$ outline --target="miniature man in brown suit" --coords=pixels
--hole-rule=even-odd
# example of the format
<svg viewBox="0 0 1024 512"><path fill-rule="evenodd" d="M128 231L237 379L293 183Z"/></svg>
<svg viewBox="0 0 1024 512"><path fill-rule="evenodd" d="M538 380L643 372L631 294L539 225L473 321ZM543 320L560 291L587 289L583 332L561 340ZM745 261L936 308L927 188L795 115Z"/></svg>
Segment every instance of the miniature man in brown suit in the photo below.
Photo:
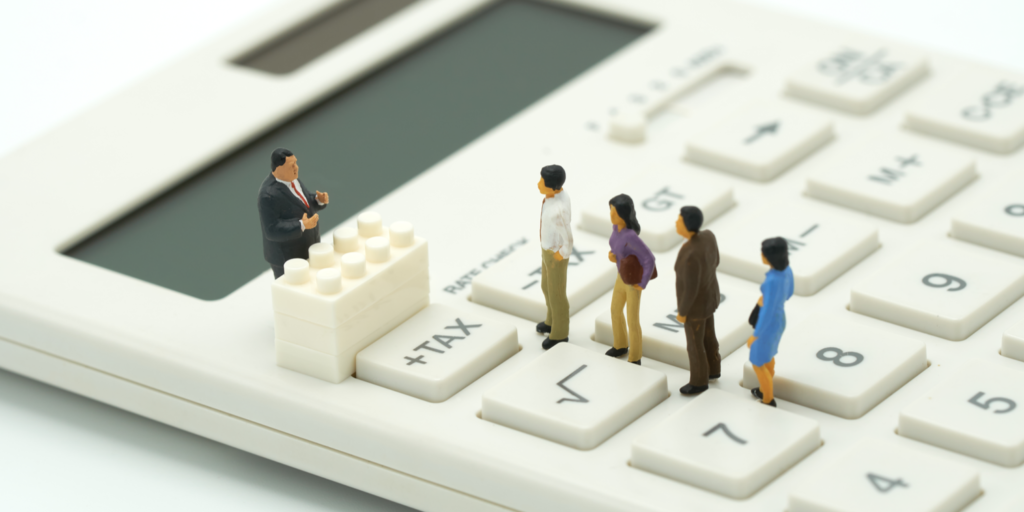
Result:
<svg viewBox="0 0 1024 512"><path fill-rule="evenodd" d="M699 208L685 205L680 211L676 224L677 232L688 240L680 249L675 265L677 302L678 306L677 320L684 325L690 369L690 382L679 389L683 395L695 395L707 390L709 381L720 377L721 370L719 346L715 332L713 314L720 302L720 294L715 270L719 263L719 252L714 234L708 230L700 231L704 216Z"/></svg>

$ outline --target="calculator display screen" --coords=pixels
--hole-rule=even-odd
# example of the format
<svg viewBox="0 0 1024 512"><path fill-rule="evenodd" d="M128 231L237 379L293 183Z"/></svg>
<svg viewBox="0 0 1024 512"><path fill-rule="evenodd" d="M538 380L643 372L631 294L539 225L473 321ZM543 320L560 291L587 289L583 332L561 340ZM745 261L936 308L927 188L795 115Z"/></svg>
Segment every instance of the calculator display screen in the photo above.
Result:
<svg viewBox="0 0 1024 512"><path fill-rule="evenodd" d="M208 301L223 298L270 267L263 259L262 238L256 206L257 190L270 171L270 155L276 147L288 148L297 155L303 185L330 193L330 206L319 213L322 233L353 215L646 32L648 28L531 0L506 0L497 3L426 42L354 84L265 134L66 252L70 256Z"/></svg>

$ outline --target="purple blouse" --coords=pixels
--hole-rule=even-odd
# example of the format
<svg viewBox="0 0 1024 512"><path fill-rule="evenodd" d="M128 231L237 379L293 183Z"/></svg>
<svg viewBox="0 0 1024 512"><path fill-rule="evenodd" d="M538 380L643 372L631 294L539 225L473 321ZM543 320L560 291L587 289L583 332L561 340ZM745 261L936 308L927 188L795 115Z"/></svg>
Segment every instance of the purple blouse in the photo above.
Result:
<svg viewBox="0 0 1024 512"><path fill-rule="evenodd" d="M612 251L616 258L616 264L621 274L621 264L628 256L632 255L637 257L643 269L643 274L640 284L641 288L646 288L654 267L655 259L654 255L633 229L624 228L619 230L618 226L612 226L612 234L609 240L609 244Z"/></svg>

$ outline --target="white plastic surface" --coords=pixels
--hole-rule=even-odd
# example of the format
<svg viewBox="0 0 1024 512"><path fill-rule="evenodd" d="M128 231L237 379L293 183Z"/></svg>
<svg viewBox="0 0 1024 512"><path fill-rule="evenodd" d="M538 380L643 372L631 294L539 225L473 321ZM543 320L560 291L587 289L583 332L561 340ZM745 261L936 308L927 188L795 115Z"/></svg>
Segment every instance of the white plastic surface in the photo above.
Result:
<svg viewBox="0 0 1024 512"><path fill-rule="evenodd" d="M1018 256L1024 257L1024 173L1014 171L988 184L985 196L977 199L962 208L953 216L950 235L956 238Z"/></svg>
<svg viewBox="0 0 1024 512"><path fill-rule="evenodd" d="M852 147L839 156L820 166L807 182L807 194L843 206L900 222L914 222L962 188L977 176L974 160L967 152L925 138L895 131L883 135L861 146Z"/></svg>
<svg viewBox="0 0 1024 512"><path fill-rule="evenodd" d="M805 64L788 79L786 89L788 94L836 108L859 114L869 113L916 81L928 71L924 52L894 44L862 39L822 50L820 58Z"/></svg>
<svg viewBox="0 0 1024 512"><path fill-rule="evenodd" d="M774 392L776 397L851 420L860 417L924 370L927 366L925 346L921 341L893 334L875 322L849 314L831 313L816 316L786 329L781 339L774 380ZM748 388L758 387L757 379L748 361L744 366L744 386Z"/></svg>
<svg viewBox="0 0 1024 512"><path fill-rule="evenodd" d="M706 127L687 142L686 159L690 161L739 175L750 179L764 181L770 180L819 148L833 138L832 122L829 118L805 108L778 101L774 101L750 106L716 125Z"/></svg>
<svg viewBox="0 0 1024 512"><path fill-rule="evenodd" d="M720 271L758 283L763 282L765 274L770 268L761 261L761 243L766 238L782 236L789 242L789 258L794 278L794 293L798 295L813 295L874 251L879 247L878 230L875 226L822 207L809 201L800 200L772 205L757 212L749 212L744 218L733 217L730 223L722 227L727 235L723 236L718 229L714 230L718 241L720 254Z"/></svg>
<svg viewBox="0 0 1024 512"><path fill-rule="evenodd" d="M539 242L532 241L524 247L520 248L512 255L491 266L472 280L472 301L535 322L545 320L547 309L541 286L542 271L541 266L542 253ZM616 266L607 259L609 247L607 239L578 230L573 231L574 244L568 265L566 291L570 306L570 316L613 288L615 282Z"/></svg>
<svg viewBox="0 0 1024 512"><path fill-rule="evenodd" d="M1007 330L1003 335L1001 354L1006 357L1014 358L1020 361L1024 361L1024 321Z"/></svg>
<svg viewBox="0 0 1024 512"><path fill-rule="evenodd" d="M608 198L588 203L582 213L580 226L591 233L608 238L612 233L608 200L621 193L629 195L633 200L638 222L641 226L640 237L653 252L667 251L680 245L684 239L676 230L675 224L682 206L698 206L704 215L704 226L708 226L717 217L735 204L732 187L725 180L707 176L687 167L681 171L676 168L661 168L630 178L613 189L609 189Z"/></svg>
<svg viewBox="0 0 1024 512"><path fill-rule="evenodd" d="M901 255L896 261L855 284L851 292L850 310L953 341L962 341L1024 294L1024 260L948 238L935 238L922 243Z"/></svg>
<svg viewBox="0 0 1024 512"><path fill-rule="evenodd" d="M1019 466L1024 460L1024 368L1012 367L985 362L974 361L905 408L900 412L898 434L983 460L1005 466Z"/></svg>
<svg viewBox="0 0 1024 512"><path fill-rule="evenodd" d="M1018 148L1024 141L1024 75L977 67L952 76L948 76L931 91L915 99L906 116L906 124L909 128L928 134L999 153L1008 153Z"/></svg>
<svg viewBox="0 0 1024 512"><path fill-rule="evenodd" d="M777 408L767 406L752 397L745 398L712 389L706 391L651 431L644 434L633 442L631 464L635 467L737 499L746 498L820 446L821 440L817 422Z"/></svg>
<svg viewBox="0 0 1024 512"><path fill-rule="evenodd" d="M5 240L17 240L18 251L0 251L5 268L32 268L32 273L0 272L0 335L14 338L61 370L30 375L152 418L426 511L499 510L678 511L745 512L785 509L789 492L864 435L892 435L899 410L973 358L1019 365L997 353L1001 335L1024 315L1024 303L1016 302L961 344L892 326L890 331L925 341L932 366L859 420L847 420L784 401L780 406L819 422L827 444L746 500L735 500L628 467L629 442L689 402L673 391L687 380L687 372L652 360L649 366L667 374L673 395L594 450L581 452L478 419L481 393L542 353L532 323L491 311L537 341L445 403L431 404L355 379L332 385L274 366L268 272L221 301L202 302L60 255L54 250L99 228L289 116L338 89L470 7L471 2L425 0L424 6L327 54L285 80L239 69L228 61L327 7L328 2L288 1L207 43L191 38L200 51L161 62L161 50L136 43L146 31L191 37L212 18L206 5L170 30L162 15L190 2L161 7L102 8L93 3L72 9L74 16L21 16L36 4L18 2L5 33L8 68L23 70L24 80L7 80L0 124L4 175L53 199L40 210L23 187L0 187L4 213L32 212L47 229L15 221L0 228ZM777 99L792 69L851 39L851 29L758 9L756 3L773 3L935 47L927 52L933 73L867 116L850 116L807 102L784 98L835 117L837 140L767 184L753 183L707 168L733 184L738 205L710 225L717 233L729 218L756 215L763 203L798 200L814 161L866 136L899 127L909 102L970 70L966 55L1023 69L1021 32L1004 28L1021 17L1019 2L980 0L968 8L943 0L930 3L926 13L902 0L844 3L830 0L602 1L585 4L635 20L659 22L659 28L374 204L389 219L415 219L420 235L431 240L431 299L469 310L469 286L453 294L445 289L475 270L484 271L520 239L536 237L535 188L537 167L556 161L573 171L576 205L605 196L597 187L619 180L623 169L678 164L684 141L751 97ZM211 465L190 464L160 447L111 428L102 440L155 454L193 478L185 482L152 465L106 456L68 462L64 457L92 444L58 443L59 432L30 432L8 440L32 455L7 459L1 508L136 510L148 506L152 496L184 496L213 507L193 482L245 480ZM714 45L747 54L753 70L720 96L684 95L685 117L675 109L653 119L645 143L628 147L586 130L588 116L602 114L624 92L642 91L702 48ZM1022 169L1024 153L994 154L960 146L977 158L980 178L913 225L901 225L824 205L853 219L877 222L884 247L810 298L796 297L786 306L793 324L819 309L843 310L852 284L878 270L906 248L929 236L945 236L954 212L985 196L997 177ZM985 493L970 510L1000 510L1020 494L1021 467L1006 468L901 438L938 457L967 464L981 472ZM230 494L228 485L214 487L228 505L263 511L277 499L297 504L275 508L349 508L330 498L306 497L306 485L329 489L331 484L312 476L284 492ZM113 466L167 486L133 504L127 489L112 500L95 491L124 480L104 471ZM599 353L607 347L587 341L594 318L608 307L595 302L574 316L573 341ZM744 353L740 350L725 360L720 389L749 396L739 385ZM99 133L119 141L118 158L82 158ZM157 9L162 13L156 26L129 20L100 31L104 20ZM96 93L98 83L118 74L114 62L128 53L132 78ZM47 123L80 112L82 116L25 147L16 147ZM103 385L64 370L69 360L82 364L111 385ZM0 366L30 374L31 364L4 351ZM111 41L109 49L80 54L94 34ZM51 416L27 401L16 405L35 416ZM452 182L466 183L466 195L452 197ZM5 427L18 433L15 419L4 415ZM60 54L42 52L48 41ZM320 171L304 166L311 180Z"/></svg>
<svg viewBox="0 0 1024 512"><path fill-rule="evenodd" d="M369 382L431 402L440 402L447 399L518 351L518 334L513 326L476 313L467 314L447 306L434 304L421 311L359 353L356 359L356 372L359 379Z"/></svg>
<svg viewBox="0 0 1024 512"><path fill-rule="evenodd" d="M829 468L797 487L790 496L788 512L958 512L981 493L979 471L966 465L949 461L900 444L890 439L869 439L858 444Z"/></svg>
<svg viewBox="0 0 1024 512"><path fill-rule="evenodd" d="M582 450L594 448L669 396L666 377L663 373L636 365L567 343L560 343L497 386L486 391L483 396L482 419Z"/></svg>
<svg viewBox="0 0 1024 512"><path fill-rule="evenodd" d="M641 293L640 318L643 337L643 356L681 368L689 369L689 359L686 348L686 337L683 324L677 321L677 302L674 281L658 278ZM719 285L722 301L714 314L716 334L719 342L719 353L722 358L727 357L743 344L753 331L747 320L750 312L756 304L759 296L755 285L726 276L718 275ZM595 319L595 340L611 347L614 341L609 307ZM674 261L662 263L664 267L675 263ZM599 302L610 305L610 298Z"/></svg>

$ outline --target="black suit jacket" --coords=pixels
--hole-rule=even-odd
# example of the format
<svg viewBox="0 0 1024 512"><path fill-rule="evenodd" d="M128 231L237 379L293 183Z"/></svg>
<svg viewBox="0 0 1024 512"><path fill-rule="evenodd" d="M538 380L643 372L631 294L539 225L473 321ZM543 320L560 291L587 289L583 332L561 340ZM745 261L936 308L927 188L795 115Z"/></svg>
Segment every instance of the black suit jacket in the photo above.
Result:
<svg viewBox="0 0 1024 512"><path fill-rule="evenodd" d="M293 258L309 258L308 250L311 245L320 241L319 222L316 227L303 231L301 227L301 219L304 213L310 217L327 206L322 206L316 201L315 192L297 180L309 204L309 208L298 199L289 187L281 183L271 174L267 176L260 188L257 204L262 228L264 255L265 260L273 265L281 266L286 261Z"/></svg>

